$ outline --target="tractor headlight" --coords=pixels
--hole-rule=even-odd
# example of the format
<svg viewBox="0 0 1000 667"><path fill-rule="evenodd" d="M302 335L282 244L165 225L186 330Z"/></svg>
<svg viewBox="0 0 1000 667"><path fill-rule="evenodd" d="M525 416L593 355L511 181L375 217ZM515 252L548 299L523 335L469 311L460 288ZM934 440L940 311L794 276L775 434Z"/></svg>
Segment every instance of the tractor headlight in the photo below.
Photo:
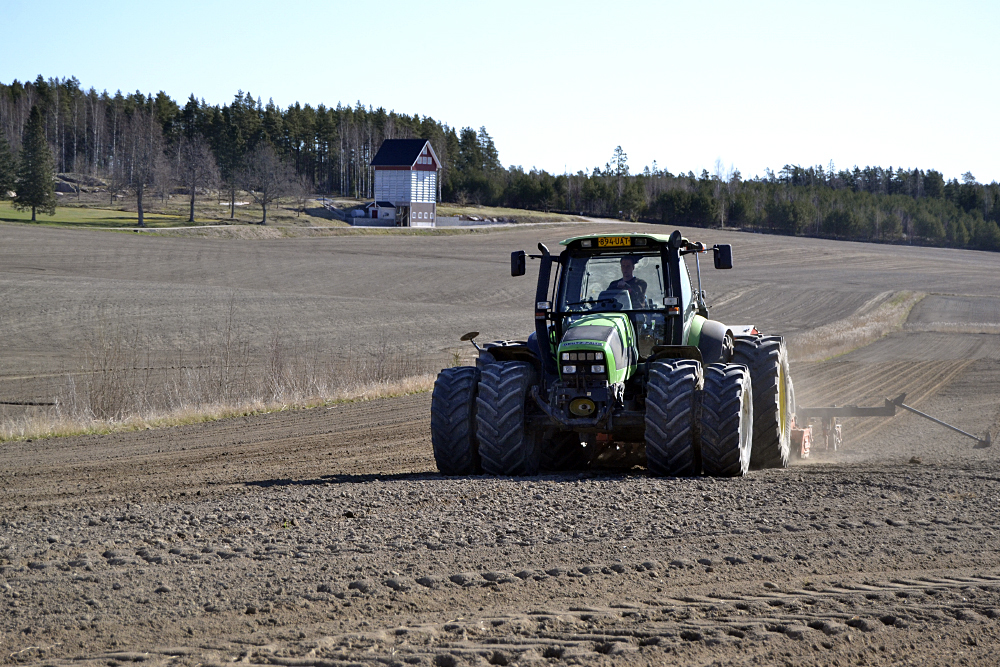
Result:
<svg viewBox="0 0 1000 667"><path fill-rule="evenodd" d="M602 374L605 372L605 368L603 364L595 364L590 367L590 372L594 374Z"/></svg>
<svg viewBox="0 0 1000 667"><path fill-rule="evenodd" d="M571 374L576 373L577 369L577 365L564 365L563 368L563 373L566 374Z"/></svg>

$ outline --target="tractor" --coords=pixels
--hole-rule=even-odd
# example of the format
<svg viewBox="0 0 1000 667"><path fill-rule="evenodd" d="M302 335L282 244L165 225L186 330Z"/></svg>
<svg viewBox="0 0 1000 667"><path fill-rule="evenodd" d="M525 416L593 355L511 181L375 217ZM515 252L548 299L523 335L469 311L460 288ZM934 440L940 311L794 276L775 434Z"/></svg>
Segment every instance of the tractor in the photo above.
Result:
<svg viewBox="0 0 1000 667"><path fill-rule="evenodd" d="M477 344L478 331L462 336L478 350L476 365L442 369L436 379L432 395L431 424L433 452L439 471L446 475L526 475L588 468L613 451L628 452L653 475L735 477L754 469L787 466L795 404L783 337L759 333L753 325L727 326L710 318L701 284L700 256L712 253L716 270L733 268L732 245L691 242L678 231L669 234L596 234L565 239L557 256L539 243L539 254L511 253L511 276L526 274L526 256L540 261L534 311L535 330L526 339ZM693 259L696 281L693 287L689 263Z"/></svg>

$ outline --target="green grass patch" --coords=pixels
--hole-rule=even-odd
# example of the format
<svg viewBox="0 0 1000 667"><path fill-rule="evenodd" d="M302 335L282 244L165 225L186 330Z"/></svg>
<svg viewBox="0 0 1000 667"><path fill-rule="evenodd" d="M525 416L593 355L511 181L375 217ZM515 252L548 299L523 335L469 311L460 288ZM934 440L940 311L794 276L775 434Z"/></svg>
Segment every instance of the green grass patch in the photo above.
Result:
<svg viewBox="0 0 1000 667"><path fill-rule="evenodd" d="M447 217L466 216L474 216L480 218L501 218L512 219L517 222L525 223L530 222L573 222L582 221L586 219L579 216L557 213L549 213L538 211L501 207L492 207L443 203L438 205L437 210L438 215Z"/></svg>
<svg viewBox="0 0 1000 667"><path fill-rule="evenodd" d="M127 230L138 226L138 217L134 207L134 200L124 200L121 208L108 208L106 196L102 205L90 196L88 201L72 200L58 206L54 215L37 214L35 223L31 223L31 212L15 210L10 202L0 202L0 222L64 228L115 229ZM144 216L145 227L149 229L184 229L214 225L242 227L247 225L255 226L260 219L260 209L255 207L238 207L236 219L230 219L228 207L220 206L214 198L199 200L195 213L195 223L188 222L188 204L179 197L172 197L165 202L153 197ZM409 228L353 228L349 223L312 213L321 209L314 207L299 215L283 206L274 206L268 210L268 227L321 227L325 233L352 233L368 235L397 234L447 234L464 233L460 230ZM583 222L585 218L571 215L502 207L462 206L451 204L439 204L438 215L450 217L467 216L482 219L497 218L520 223L556 223ZM336 200L337 204L346 206L355 200ZM303 234L293 230L288 236L299 236ZM242 237L242 232L232 231L228 233ZM206 230L205 236L215 235L210 230ZM273 236L265 232L264 237Z"/></svg>
<svg viewBox="0 0 1000 667"><path fill-rule="evenodd" d="M14 223L24 223L48 226L96 228L129 228L138 226L138 218L135 212L106 209L58 206L54 215L36 214L36 223L31 223L31 211L17 211L10 202L0 202L0 221ZM201 223L188 223L186 217L156 213L146 213L144 217L146 226L154 228L188 226Z"/></svg>

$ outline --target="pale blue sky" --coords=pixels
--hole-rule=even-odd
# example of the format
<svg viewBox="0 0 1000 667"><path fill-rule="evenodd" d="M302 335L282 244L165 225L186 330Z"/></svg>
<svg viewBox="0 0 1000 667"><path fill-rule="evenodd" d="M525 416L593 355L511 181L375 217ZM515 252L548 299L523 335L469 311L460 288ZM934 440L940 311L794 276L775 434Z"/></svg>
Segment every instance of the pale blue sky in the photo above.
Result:
<svg viewBox="0 0 1000 667"><path fill-rule="evenodd" d="M712 170L717 158L750 176L787 163L937 168L950 179L970 170L981 183L1000 179L1000 75L1000 2L558 2L509 0L504 2L381 2L259 1L223 2L179 0L164 3L0 0L0 82L75 75L86 88L167 93L182 103L191 92L213 104L230 102L238 88L282 105L356 103L430 116L456 127L484 125L496 141L502 162L562 173L605 164L618 144L626 151L633 171L655 161L674 172Z"/></svg>

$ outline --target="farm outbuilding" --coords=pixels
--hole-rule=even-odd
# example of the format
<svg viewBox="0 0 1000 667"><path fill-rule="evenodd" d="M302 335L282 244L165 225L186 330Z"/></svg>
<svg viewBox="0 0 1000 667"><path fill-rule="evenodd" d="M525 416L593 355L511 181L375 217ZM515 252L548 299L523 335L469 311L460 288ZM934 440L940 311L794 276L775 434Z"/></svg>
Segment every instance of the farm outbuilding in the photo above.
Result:
<svg viewBox="0 0 1000 667"><path fill-rule="evenodd" d="M365 207L365 218L384 220L395 219L395 206L392 202L383 200L369 203Z"/></svg>
<svg viewBox="0 0 1000 667"><path fill-rule="evenodd" d="M382 220L383 205L391 206L397 226L434 226L436 218L437 173L441 165L429 141L421 139L386 139L370 164L374 171L374 208L378 210L377 217Z"/></svg>

